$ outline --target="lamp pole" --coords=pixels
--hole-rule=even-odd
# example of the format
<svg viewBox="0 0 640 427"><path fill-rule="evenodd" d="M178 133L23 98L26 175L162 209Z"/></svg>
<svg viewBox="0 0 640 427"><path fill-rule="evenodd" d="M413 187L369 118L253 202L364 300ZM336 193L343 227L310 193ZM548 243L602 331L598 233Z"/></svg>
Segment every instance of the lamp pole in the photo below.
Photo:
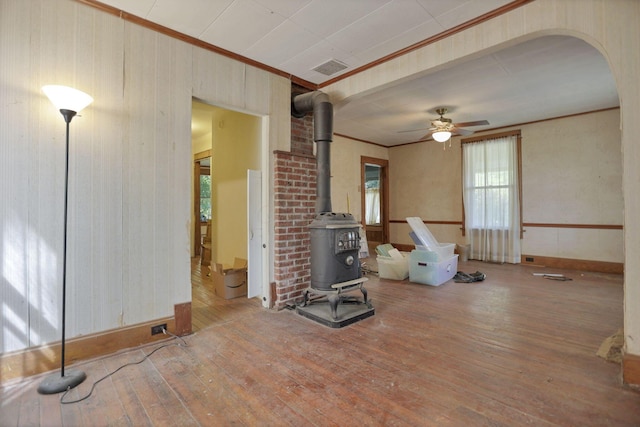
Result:
<svg viewBox="0 0 640 427"><path fill-rule="evenodd" d="M93 101L91 97L75 89L62 86L44 86L43 90L58 109L64 118L66 125L65 183L64 202L64 225L63 248L62 287L61 328L62 335L61 342L61 364L60 375L55 374L47 377L41 382L37 391L42 394L55 394L75 387L86 379L86 374L79 370L68 370L65 374L65 338L66 316L66 289L67 241L68 217L68 186L69 164L69 128L72 118L83 108Z"/></svg>
<svg viewBox="0 0 640 427"><path fill-rule="evenodd" d="M65 167L65 186L64 209L64 229L63 248L62 291L62 326L61 355L61 377L65 377L64 367L65 353L65 345L66 305L66 275L67 253L68 204L68 186L69 164L69 129L71 120L77 113L71 110L61 109L60 111L62 114L66 123L66 144Z"/></svg>

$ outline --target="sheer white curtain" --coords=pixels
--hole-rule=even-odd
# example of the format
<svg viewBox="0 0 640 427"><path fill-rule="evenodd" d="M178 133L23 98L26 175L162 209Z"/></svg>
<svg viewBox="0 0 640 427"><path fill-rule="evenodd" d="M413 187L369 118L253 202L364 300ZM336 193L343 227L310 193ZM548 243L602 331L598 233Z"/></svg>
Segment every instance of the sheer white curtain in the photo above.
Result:
<svg viewBox="0 0 640 427"><path fill-rule="evenodd" d="M366 216L365 220L366 220L365 224L370 225L380 224L381 221L380 216L380 193L378 188L367 188L365 192L365 202L366 210L365 212Z"/></svg>
<svg viewBox="0 0 640 427"><path fill-rule="evenodd" d="M521 258L520 241L520 195L518 179L518 135L504 137L463 144L463 198L465 214L465 231L471 247L469 258L495 262L519 263Z"/></svg>

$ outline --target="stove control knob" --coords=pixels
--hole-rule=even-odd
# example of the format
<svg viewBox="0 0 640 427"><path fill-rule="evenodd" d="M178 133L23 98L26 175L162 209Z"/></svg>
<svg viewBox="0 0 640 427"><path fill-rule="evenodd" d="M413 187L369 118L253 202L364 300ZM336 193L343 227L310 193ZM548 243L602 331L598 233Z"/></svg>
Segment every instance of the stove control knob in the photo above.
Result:
<svg viewBox="0 0 640 427"><path fill-rule="evenodd" d="M350 255L345 259L345 263L349 266L353 265L354 261L354 257L351 255Z"/></svg>

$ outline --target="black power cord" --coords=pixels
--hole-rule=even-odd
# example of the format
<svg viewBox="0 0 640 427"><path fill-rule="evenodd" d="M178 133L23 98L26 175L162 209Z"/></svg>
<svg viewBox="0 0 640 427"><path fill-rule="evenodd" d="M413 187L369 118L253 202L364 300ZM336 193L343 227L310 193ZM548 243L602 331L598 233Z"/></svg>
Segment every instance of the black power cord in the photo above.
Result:
<svg viewBox="0 0 640 427"><path fill-rule="evenodd" d="M173 345L189 347L183 338L169 332L163 328L163 333L166 335L170 335L176 339L180 339L182 342L182 344L173 342L162 345L156 348L140 360L136 362L131 362L123 365L94 382L89 392L84 396L78 399L69 401L65 401L64 399L67 394L71 389L70 386L60 398L60 404L72 404L80 402L85 400L89 398L92 394L97 384L113 375L124 368L130 366L140 364L146 360L152 355L159 350Z"/></svg>

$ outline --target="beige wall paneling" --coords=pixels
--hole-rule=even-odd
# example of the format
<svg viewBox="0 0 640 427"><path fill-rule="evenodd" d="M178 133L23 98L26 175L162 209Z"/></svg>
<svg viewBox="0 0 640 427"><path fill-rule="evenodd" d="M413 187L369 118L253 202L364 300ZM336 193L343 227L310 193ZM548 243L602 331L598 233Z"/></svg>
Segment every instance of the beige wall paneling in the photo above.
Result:
<svg viewBox="0 0 640 427"><path fill-rule="evenodd" d="M192 95L215 105L269 115L269 143L289 146L289 80L252 69L250 85L243 64L142 28L71 0L43 1L0 2L2 69L3 84L0 93L2 109L2 208L0 212L3 236L0 248L3 256L2 318L1 352L13 351L60 340L59 320L63 181L64 120L39 89L45 83L72 85L91 94L96 101L71 122L72 157L70 218L74 221L69 243L70 271L67 338L73 337L173 315L174 305L190 301L189 243L191 175L192 163L189 125Z"/></svg>
<svg viewBox="0 0 640 427"><path fill-rule="evenodd" d="M291 81L275 75L270 75L270 93L269 108L271 113L268 118L267 123L268 129L266 129L270 144L266 152L263 147L262 174L263 197L263 206L268 209L268 217L263 219L263 240L267 246L266 251L263 251L263 272L267 277L269 285L275 282L275 249L272 239L272 232L275 228L275 208L273 192L275 185L274 179L275 173L271 166L275 164L275 151L291 151ZM268 298L263 300L263 307L270 307L273 287L263 293ZM265 130L263 126L263 134Z"/></svg>
<svg viewBox="0 0 640 427"><path fill-rule="evenodd" d="M563 258L622 263L624 259L623 248L623 230L605 229L555 228L537 227L525 227L526 231L522 244L522 253L529 255L541 255L549 257Z"/></svg>
<svg viewBox="0 0 640 427"><path fill-rule="evenodd" d="M233 109L245 110L245 70L247 66L242 63L201 48L193 47L193 76L194 80L193 95L208 104ZM270 87L264 87L263 91L268 91Z"/></svg>
<svg viewBox="0 0 640 427"><path fill-rule="evenodd" d="M365 143L336 135L335 134L330 148L331 166L331 194L332 210L335 212L350 212L358 222L362 222L361 213L361 196L360 192L361 172L360 168L361 156L371 157L383 159L388 159L388 148ZM347 206L347 195L349 199L349 206Z"/></svg>
<svg viewBox="0 0 640 427"><path fill-rule="evenodd" d="M50 306L49 300L55 300L55 296L37 301L29 301L28 293L55 288L57 263L54 252L57 248L54 243L60 233L59 229L61 214L37 221L38 216L30 218L30 211L61 208L61 204L55 202L55 197L60 195L60 180L53 181L54 170L60 171L59 160L53 161L54 147L64 146L64 122L48 101L39 99L37 81L26 81L21 77L30 75L32 67L30 60L31 52L27 47L31 38L31 11L17 7L17 2L0 2L0 79L0 111L3 117L0 129L0 224L2 228L0 244L1 263L0 286L0 351L13 351L52 337L53 325L49 325L45 333L42 325L46 323L45 312ZM52 135L56 128L59 133L58 144L52 144L51 139L41 141L40 133ZM38 330L34 332L28 321L32 311ZM47 263L52 267L42 272L38 267L38 261ZM41 174L33 175L31 171L37 168L41 170ZM35 39L33 49L39 49L39 40ZM41 126L32 126L39 121Z"/></svg>
<svg viewBox="0 0 640 427"><path fill-rule="evenodd" d="M441 243L465 243L458 224L448 224L448 222L460 222L462 217L460 139L453 137L450 147L448 141L443 149L443 144L432 141L392 148L389 155L391 166L391 180L393 187L391 198L391 219L402 222L406 217L417 216L426 221L441 221L445 224L427 224L428 228ZM391 242L411 245L413 243L409 235L411 229L408 224L394 223L391 228Z"/></svg>
<svg viewBox="0 0 640 427"><path fill-rule="evenodd" d="M270 75L270 87L269 112L270 110L269 122L270 158L269 165L273 164L273 150L290 151L291 147L291 81L276 75ZM273 179L272 172L269 179ZM272 208L269 212L273 212Z"/></svg>
<svg viewBox="0 0 640 427"><path fill-rule="evenodd" d="M181 292L176 289L189 284L190 271L188 262L189 240L183 229L189 222L189 195L191 184L188 177L191 163L190 118L191 100L189 94L191 71L191 46L179 41L128 23L125 27L125 99L124 103L125 129L125 188L124 207L125 275L124 324L134 324L148 320L172 315L174 304L190 300L190 289Z"/></svg>
<svg viewBox="0 0 640 427"><path fill-rule="evenodd" d="M522 221L534 223L604 224L622 225L623 208L621 135L618 128L620 111L616 109L522 126L523 196L526 213Z"/></svg>
<svg viewBox="0 0 640 427"><path fill-rule="evenodd" d="M165 200L168 204L167 220L173 232L166 238L165 261L169 266L168 273L168 287L169 299L167 303L171 305L171 314L174 314L174 305L191 301L191 264L189 260L191 241L188 231L190 222L192 221L191 208L192 183L191 176L193 168L191 152L191 123L193 50L190 45L164 37L165 42L175 46L171 57L166 64L164 77L172 82L167 89L170 97L160 111L159 120L162 120L165 106L173 118L169 123L167 135L165 156L162 167L166 166L169 175L165 181L166 190L169 195Z"/></svg>
<svg viewBox="0 0 640 427"><path fill-rule="evenodd" d="M111 127L102 116L109 111L108 106L121 95L107 87L105 79L121 87L122 66L120 54L122 25L107 16L69 2L1 2L2 35L0 43L3 60L3 89L0 94L3 111L2 156L7 186L3 191L2 227L3 290L2 331L12 331L0 337L0 351L5 352L60 340L60 313L64 192L65 121L39 89L45 84L62 84L76 87L89 93L98 100L73 120L70 130L68 264L67 297L67 336L116 326L121 308L122 282L121 220L117 214L121 196L119 125ZM111 39L98 39L96 35L102 32L114 33ZM88 295L95 300L92 305L85 302ZM87 222L87 215L93 215L94 223ZM64 17L77 17L73 23ZM101 50L101 56L94 55L94 50Z"/></svg>
<svg viewBox="0 0 640 427"><path fill-rule="evenodd" d="M245 97L243 110L252 112L254 114L264 115L268 114L270 110L270 106L271 75L253 66L245 65L245 80L246 92L254 95L250 97Z"/></svg>
<svg viewBox="0 0 640 427"><path fill-rule="evenodd" d="M571 224L622 225L623 217L621 136L615 124L619 123L619 111L617 109L522 126L522 141L523 222L538 224ZM522 250L524 254L624 263L622 230L612 229L552 228L526 227ZM601 126L608 122L613 126Z"/></svg>
<svg viewBox="0 0 640 427"><path fill-rule="evenodd" d="M407 217L416 216L420 217L424 220L439 221L461 221L462 212L461 191L461 155L459 138L453 138L450 147L447 141L444 150L442 144L432 141L402 146L390 149L391 176L390 180L393 184L393 193L391 197L391 218L395 220L403 220ZM443 238L435 235L439 240Z"/></svg>
<svg viewBox="0 0 640 427"><path fill-rule="evenodd" d="M78 78L70 84L87 92L94 97L94 102L73 119L72 128L70 174L71 225L69 235L73 244L69 246L69 274L76 291L69 295L67 307L72 307L71 316L67 316L67 333L84 335L100 330L112 329L120 326L123 296L123 226L122 217L123 195L123 136L121 108L123 97L123 53L124 22L85 7L77 7L77 19L75 23L77 37L67 59L72 65ZM49 13L55 14L59 13L54 7ZM108 38L100 34L111 34Z"/></svg>
<svg viewBox="0 0 640 427"><path fill-rule="evenodd" d="M572 35L584 39L600 50L607 59L617 83L621 101L621 110L624 196L625 320L626 349L630 354L640 355L640 341L630 338L640 335L640 310L635 302L640 300L640 283L631 279L640 275L640 266L636 261L640 253L640 225L636 220L640 215L640 198L637 186L640 181L640 169L636 167L640 160L640 145L635 143L636 136L640 134L640 96L637 80L640 70L640 28L637 24L640 20L640 2L621 0L607 1L591 0L577 1L555 0L537 0L423 48L377 66L324 88L334 102L344 102L351 97L382 88L400 79L407 78L445 66L471 55L482 54L538 36L552 34Z"/></svg>

